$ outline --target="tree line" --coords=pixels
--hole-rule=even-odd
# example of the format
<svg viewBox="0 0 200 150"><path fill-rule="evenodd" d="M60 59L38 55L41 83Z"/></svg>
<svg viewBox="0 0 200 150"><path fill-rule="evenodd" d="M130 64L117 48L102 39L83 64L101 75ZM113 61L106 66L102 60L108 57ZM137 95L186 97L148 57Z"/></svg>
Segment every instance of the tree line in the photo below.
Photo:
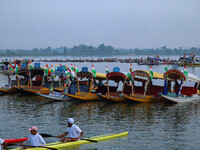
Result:
<svg viewBox="0 0 200 150"><path fill-rule="evenodd" d="M85 44L80 44L80 45L69 48L65 46L62 46L58 48L51 48L50 46L46 48L42 48L24 49L0 49L0 56L51 56L60 55L87 56L91 56L98 55L103 56L122 55L171 55L178 55L191 54L195 51L195 55L200 55L200 48L198 47L185 48L183 47L176 48L170 49L172 48L167 48L167 46L163 46L159 48L146 48L122 49L124 48L118 49L114 48L113 46L101 44L97 47L84 45Z"/></svg>

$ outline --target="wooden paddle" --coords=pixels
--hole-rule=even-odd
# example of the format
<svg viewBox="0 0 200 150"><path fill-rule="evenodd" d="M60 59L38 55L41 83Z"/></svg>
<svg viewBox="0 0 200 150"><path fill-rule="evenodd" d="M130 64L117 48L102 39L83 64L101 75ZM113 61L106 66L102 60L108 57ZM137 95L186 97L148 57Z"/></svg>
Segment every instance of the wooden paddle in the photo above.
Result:
<svg viewBox="0 0 200 150"><path fill-rule="evenodd" d="M43 137L47 137L45 138L50 137L58 137L56 136L52 136L54 135L44 133L41 133L39 134ZM86 140L92 142L96 142L97 143L99 141L87 139L85 138L81 138L81 140ZM72 139L74 138L69 138Z"/></svg>

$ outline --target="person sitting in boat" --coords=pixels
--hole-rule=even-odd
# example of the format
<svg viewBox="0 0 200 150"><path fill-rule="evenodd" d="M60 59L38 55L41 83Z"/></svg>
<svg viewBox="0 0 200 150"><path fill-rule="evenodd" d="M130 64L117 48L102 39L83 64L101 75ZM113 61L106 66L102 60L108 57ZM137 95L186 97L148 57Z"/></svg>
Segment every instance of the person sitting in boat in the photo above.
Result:
<svg viewBox="0 0 200 150"><path fill-rule="evenodd" d="M58 138L62 138L60 140L60 142L65 142L63 143L68 142L75 141L80 139L84 134L82 130L76 125L74 124L74 120L73 118L69 118L68 121L68 128L66 132L62 134L57 136ZM65 136L69 134L70 136L70 138L64 137Z"/></svg>
<svg viewBox="0 0 200 150"><path fill-rule="evenodd" d="M2 150L6 150L7 146L7 144L4 140L0 138L0 150L1 150L1 146L2 145L4 145L4 149L2 149Z"/></svg>
<svg viewBox="0 0 200 150"><path fill-rule="evenodd" d="M35 126L31 126L33 127L29 128L30 132L30 135L27 141L26 141L19 145L22 146L26 144L26 143L30 143L30 146L25 146L22 148L29 148L38 147L42 147L46 145L46 143L43 138L39 133L37 133L38 128Z"/></svg>

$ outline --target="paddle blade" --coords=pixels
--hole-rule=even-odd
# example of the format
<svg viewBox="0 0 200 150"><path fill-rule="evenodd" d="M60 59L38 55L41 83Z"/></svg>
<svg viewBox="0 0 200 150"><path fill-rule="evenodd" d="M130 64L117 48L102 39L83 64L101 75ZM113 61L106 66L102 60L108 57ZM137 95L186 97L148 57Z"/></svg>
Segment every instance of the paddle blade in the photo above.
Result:
<svg viewBox="0 0 200 150"><path fill-rule="evenodd" d="M43 133L39 134L43 137L56 137L49 134Z"/></svg>
<svg viewBox="0 0 200 150"><path fill-rule="evenodd" d="M88 141L97 143L98 141L87 139L82 138L81 140L87 140Z"/></svg>

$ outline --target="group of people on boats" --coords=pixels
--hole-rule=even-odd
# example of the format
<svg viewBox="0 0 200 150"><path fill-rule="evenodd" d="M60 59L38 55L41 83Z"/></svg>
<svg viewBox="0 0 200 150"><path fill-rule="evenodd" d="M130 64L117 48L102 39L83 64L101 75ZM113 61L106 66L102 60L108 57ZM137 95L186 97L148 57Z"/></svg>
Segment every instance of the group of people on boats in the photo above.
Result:
<svg viewBox="0 0 200 150"><path fill-rule="evenodd" d="M57 138L61 138L59 142L64 142L62 143L68 142L80 140L80 139L84 134L84 133L78 126L74 124L74 120L73 118L69 118L67 122L68 123L68 127L66 132L60 135L56 136ZM35 126L33 126L30 128L27 129L30 130L30 134L28 140L27 140L19 145L22 146L23 146L24 149L28 148L39 147L44 147L46 144L45 140L43 138L38 132L38 128ZM4 145L4 149L8 148L7 147L7 143L4 140L0 138L0 150L1 150L1 145ZM68 135L71 137L64 137Z"/></svg>

